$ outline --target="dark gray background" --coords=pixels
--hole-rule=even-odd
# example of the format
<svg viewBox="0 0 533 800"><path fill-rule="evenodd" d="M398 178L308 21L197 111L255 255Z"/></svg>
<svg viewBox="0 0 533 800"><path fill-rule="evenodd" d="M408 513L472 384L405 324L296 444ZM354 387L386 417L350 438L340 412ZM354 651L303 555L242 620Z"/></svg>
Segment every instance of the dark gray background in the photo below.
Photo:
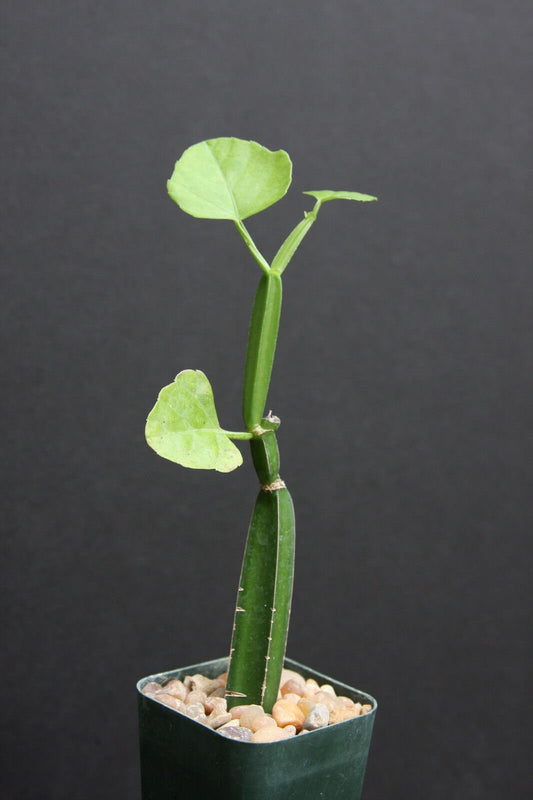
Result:
<svg viewBox="0 0 533 800"><path fill-rule="evenodd" d="M249 223L267 257L311 204L299 192L309 188L348 188L379 195L380 204L329 203L286 274L284 313L269 404L281 417L282 474L294 493L298 530L297 567L289 655L375 695L380 702L364 800L462 800L531 797L530 761L532 452L531 7L529 0L411 0L300 2L120 0L8 2L3 10L2 170L4 179L2 327L3 487L2 796L10 800L138 799L135 680L146 674L227 653L240 560L256 485L250 464L230 475L189 472L157 458L143 442L144 419L161 387L184 367L202 368L211 379L222 425L240 427L240 392L248 318L259 271L231 224L187 218L166 196L165 182L183 149L201 139L231 134L288 150L295 164L291 196Z"/></svg>

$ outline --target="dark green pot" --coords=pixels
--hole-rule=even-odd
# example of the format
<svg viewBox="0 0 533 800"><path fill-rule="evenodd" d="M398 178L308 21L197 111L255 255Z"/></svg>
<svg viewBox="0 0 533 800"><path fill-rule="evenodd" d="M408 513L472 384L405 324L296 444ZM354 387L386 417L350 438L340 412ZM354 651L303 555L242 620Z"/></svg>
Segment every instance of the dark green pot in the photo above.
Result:
<svg viewBox="0 0 533 800"><path fill-rule="evenodd" d="M149 681L161 681L199 673L214 678L226 669L228 659L219 659L147 677L137 683L139 712L142 800L359 800L362 787L377 703L372 697L289 659L284 660L286 667L297 671L306 678L314 678L319 684L330 683L338 694L347 696L358 702L372 704L372 710L365 715L283 741L259 744L232 740L142 694L142 687Z"/></svg>

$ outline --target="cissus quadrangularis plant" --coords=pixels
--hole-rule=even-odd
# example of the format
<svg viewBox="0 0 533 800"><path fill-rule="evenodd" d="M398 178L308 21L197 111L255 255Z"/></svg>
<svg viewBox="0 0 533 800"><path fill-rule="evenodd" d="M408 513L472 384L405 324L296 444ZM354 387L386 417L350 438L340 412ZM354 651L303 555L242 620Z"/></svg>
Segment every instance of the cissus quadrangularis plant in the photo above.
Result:
<svg viewBox="0 0 533 800"><path fill-rule="evenodd" d="M288 154L282 150L273 152L255 142L226 137L201 142L188 148L177 162L168 184L169 195L186 213L199 218L232 220L262 271L252 310L245 367L242 410L245 430L236 432L222 429L219 424L210 383L202 371L188 369L179 373L173 383L163 388L147 420L146 437L148 444L161 456L186 467L230 472L244 461L233 440L249 440L252 458L260 486L250 524L237 596L226 693L229 708L235 704L261 704L268 713L276 701L286 646L293 580L295 529L293 504L288 490L279 473L279 454L276 437L279 419L265 410L277 339L282 299L282 275L299 245L315 221L323 203L335 199L371 201L376 197L349 191L307 191L315 200L314 206L286 238L270 264L258 250L243 221L273 204L284 196L291 182L292 165Z"/></svg>

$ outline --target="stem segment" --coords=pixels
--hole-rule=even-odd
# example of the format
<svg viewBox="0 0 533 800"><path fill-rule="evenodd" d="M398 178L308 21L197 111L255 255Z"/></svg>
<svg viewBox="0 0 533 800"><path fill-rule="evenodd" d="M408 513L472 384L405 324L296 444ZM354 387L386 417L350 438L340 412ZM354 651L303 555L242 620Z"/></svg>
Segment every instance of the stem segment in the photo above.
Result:
<svg viewBox="0 0 533 800"><path fill-rule="evenodd" d="M302 241L311 227L315 220L321 205L321 201L317 200L311 212L306 212L303 220L296 226L283 243L276 254L272 262L271 266L271 270L281 275Z"/></svg>
<svg viewBox="0 0 533 800"><path fill-rule="evenodd" d="M246 428L253 432L260 424L264 413L274 358L280 317L282 296L282 285L280 275L270 272L261 277L255 297L250 324L243 393L243 415Z"/></svg>
<svg viewBox="0 0 533 800"><path fill-rule="evenodd" d="M282 300L281 276L267 265L256 292L250 325L243 391L243 414L246 428L252 435L250 442L253 461L261 488L255 504L249 529L242 569L235 614L226 693L229 708L237 704L262 704L266 712L270 712L277 697L286 646L292 594L294 562L295 525L292 499L279 474L279 453L272 419L263 419L275 352ZM300 229L278 259L281 271L305 234ZM239 230L247 242L247 233L242 225ZM252 250L262 267L257 253Z"/></svg>
<svg viewBox="0 0 533 800"><path fill-rule="evenodd" d="M246 245L261 268L266 273L268 273L270 269L269 264L259 251L242 220L238 220L235 224Z"/></svg>
<svg viewBox="0 0 533 800"><path fill-rule="evenodd" d="M238 704L260 703L268 713L276 701L285 652L293 582L295 529L293 504L289 493L279 476L279 457L275 433L271 431L251 440L252 457L262 485L252 515L242 569L235 616L227 686L228 707Z"/></svg>

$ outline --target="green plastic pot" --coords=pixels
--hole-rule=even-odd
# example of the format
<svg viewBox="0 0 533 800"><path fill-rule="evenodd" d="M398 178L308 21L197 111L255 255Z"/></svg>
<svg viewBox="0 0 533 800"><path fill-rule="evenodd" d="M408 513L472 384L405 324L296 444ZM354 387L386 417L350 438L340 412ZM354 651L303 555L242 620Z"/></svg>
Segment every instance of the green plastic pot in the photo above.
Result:
<svg viewBox="0 0 533 800"><path fill-rule="evenodd" d="M137 683L138 695L142 792L143 800L320 800L360 800L362 787L377 703L372 697L289 659L284 660L286 667L297 671L306 678L314 678L319 684L330 683L338 694L350 697L355 701L372 705L372 710L362 716L286 740L260 744L231 740L153 699L142 694L142 688L149 681L162 682L172 678L182 679L187 675L202 674L213 678L226 670L228 660L223 658L144 678Z"/></svg>

